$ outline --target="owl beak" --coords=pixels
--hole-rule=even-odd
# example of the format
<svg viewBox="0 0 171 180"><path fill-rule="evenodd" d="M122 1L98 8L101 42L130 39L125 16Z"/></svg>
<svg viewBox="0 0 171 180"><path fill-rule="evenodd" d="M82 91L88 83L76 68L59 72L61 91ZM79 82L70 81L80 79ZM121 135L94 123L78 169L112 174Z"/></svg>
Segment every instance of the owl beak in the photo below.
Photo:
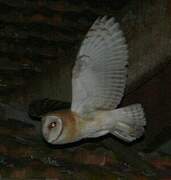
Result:
<svg viewBox="0 0 171 180"><path fill-rule="evenodd" d="M51 144L56 144L55 141L56 143L56 139L48 139L47 142Z"/></svg>
<svg viewBox="0 0 171 180"><path fill-rule="evenodd" d="M50 143L51 144L55 144L56 138L50 138L48 134L49 133L44 133L43 135L46 142Z"/></svg>

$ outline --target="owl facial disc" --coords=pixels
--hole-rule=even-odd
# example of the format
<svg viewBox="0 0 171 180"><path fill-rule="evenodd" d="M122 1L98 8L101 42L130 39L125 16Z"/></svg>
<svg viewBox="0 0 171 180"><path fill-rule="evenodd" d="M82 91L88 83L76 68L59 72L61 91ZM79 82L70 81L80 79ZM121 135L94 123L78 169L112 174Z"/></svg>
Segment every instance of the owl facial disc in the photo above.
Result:
<svg viewBox="0 0 171 180"><path fill-rule="evenodd" d="M62 133L63 128L63 124L61 118L60 118L56 116L48 115L49 116L45 116L42 120L44 123L43 122L42 132L44 137L46 141L52 144L54 144L58 139Z"/></svg>

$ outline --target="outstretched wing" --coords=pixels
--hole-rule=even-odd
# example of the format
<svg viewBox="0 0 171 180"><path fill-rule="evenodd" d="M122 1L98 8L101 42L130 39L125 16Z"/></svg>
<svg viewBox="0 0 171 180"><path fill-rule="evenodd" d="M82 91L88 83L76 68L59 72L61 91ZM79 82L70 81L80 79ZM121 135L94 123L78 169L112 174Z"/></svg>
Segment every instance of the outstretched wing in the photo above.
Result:
<svg viewBox="0 0 171 180"><path fill-rule="evenodd" d="M108 18L104 17L96 20L88 32L82 44L78 53L77 58L75 65L73 69L72 86L72 105L71 110L80 114L94 111L98 109L105 110L111 110L117 107L121 100L122 99L126 82L127 69L126 64L127 66L128 53L127 46L122 32L119 27L119 24L114 22L114 18L106 19Z"/></svg>

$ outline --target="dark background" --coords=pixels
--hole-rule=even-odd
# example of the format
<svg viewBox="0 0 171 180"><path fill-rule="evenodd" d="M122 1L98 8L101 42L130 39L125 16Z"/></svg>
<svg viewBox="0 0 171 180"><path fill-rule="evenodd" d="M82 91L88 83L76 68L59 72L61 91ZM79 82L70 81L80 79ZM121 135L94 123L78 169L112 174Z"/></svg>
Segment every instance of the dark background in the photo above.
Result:
<svg viewBox="0 0 171 180"><path fill-rule="evenodd" d="M0 0L0 102L17 108L22 106L27 113L27 107L33 100L47 98L69 102L71 101L71 72L79 46L90 26L98 16L108 15L109 17L114 16L119 23L126 37L129 49L129 68L127 86L125 96L120 106L136 103L142 103L146 113L147 123L145 136L133 144L127 145L110 136L69 146L69 148L49 146L41 139L41 135L38 135L33 126L21 123L11 118L7 120L3 121L3 115L1 115L0 132L0 177L21 177L25 178L42 177L57 177L60 179L93 178L96 174L96 178L111 179L118 176L122 176L123 172L131 178L148 175L154 176L148 163L143 160L147 158L147 154L156 153L163 144L170 141L171 135L170 129L171 125L171 35L171 4L169 0L121 0L117 1L109 0L86 0L82 1L78 0L61 0L57 1L53 0ZM139 156L140 152L147 153L143 159ZM165 174L167 176L167 172L161 173L158 169L157 176ZM164 160L165 165L169 166L171 163L167 157L167 164ZM169 152L170 146L161 153ZM149 173L143 174L146 169ZM163 166L161 159L159 165ZM103 161L104 157L109 159ZM152 164L158 165L156 162Z"/></svg>

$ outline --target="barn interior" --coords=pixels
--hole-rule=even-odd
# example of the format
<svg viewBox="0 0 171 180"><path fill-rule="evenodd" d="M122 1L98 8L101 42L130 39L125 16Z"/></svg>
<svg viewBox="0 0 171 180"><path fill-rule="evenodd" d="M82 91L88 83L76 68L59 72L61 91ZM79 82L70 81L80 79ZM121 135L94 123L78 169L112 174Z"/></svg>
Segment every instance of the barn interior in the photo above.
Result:
<svg viewBox="0 0 171 180"><path fill-rule="evenodd" d="M93 0L95 1L87 0L82 1L78 0L33 0L0 0L0 179L20 178L21 179L44 178L52 178L61 180L92 179L142 179L171 178L171 92L171 4L169 0ZM124 143L111 135L107 135L100 138L83 140L79 142L61 146L48 144L43 139L41 133L41 114L55 110L66 109L70 108L71 100L71 88L72 68L74 64L78 50L85 35L91 25L99 16L103 18L104 14L110 17L115 17L116 21L119 22L127 41L129 53L128 78L124 97L119 107L140 102L143 106L146 114L147 122L145 134L143 137L132 143Z"/></svg>

